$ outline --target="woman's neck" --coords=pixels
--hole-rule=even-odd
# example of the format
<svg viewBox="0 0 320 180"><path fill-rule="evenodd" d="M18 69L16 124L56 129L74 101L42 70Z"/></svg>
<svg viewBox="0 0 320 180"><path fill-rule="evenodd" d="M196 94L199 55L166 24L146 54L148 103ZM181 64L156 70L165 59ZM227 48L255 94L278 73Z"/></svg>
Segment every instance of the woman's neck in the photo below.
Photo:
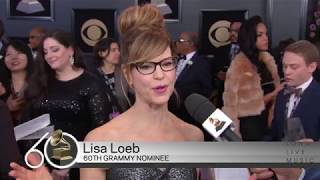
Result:
<svg viewBox="0 0 320 180"><path fill-rule="evenodd" d="M170 118L170 113L168 110L168 106L167 104L163 105L153 105L141 102L140 103L137 99L134 105L133 105L131 109L134 114L139 118L139 121L143 121L152 123L155 126L164 122Z"/></svg>
<svg viewBox="0 0 320 180"><path fill-rule="evenodd" d="M113 64L107 63L109 62L104 62L102 66L101 65L101 70L106 74L110 74L114 72L115 68L115 65Z"/></svg>
<svg viewBox="0 0 320 180"><path fill-rule="evenodd" d="M85 71L81 68L73 68L72 66L68 66L65 68L60 70L56 70L56 77L58 80L65 81L71 80L77 77Z"/></svg>
<svg viewBox="0 0 320 180"><path fill-rule="evenodd" d="M26 72L24 71L18 71L20 72L15 72L11 74L11 82L13 87L16 92L20 91L24 86L26 81Z"/></svg>

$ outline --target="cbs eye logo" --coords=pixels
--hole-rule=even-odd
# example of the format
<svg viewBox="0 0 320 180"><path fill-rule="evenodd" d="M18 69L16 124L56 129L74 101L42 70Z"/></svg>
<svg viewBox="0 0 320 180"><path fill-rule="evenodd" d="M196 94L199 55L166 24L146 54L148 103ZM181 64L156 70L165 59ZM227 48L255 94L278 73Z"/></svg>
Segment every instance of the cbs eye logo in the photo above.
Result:
<svg viewBox="0 0 320 180"><path fill-rule="evenodd" d="M83 24L81 28L81 32L80 32L82 40L89 46L93 46L97 43L96 42L104 38L107 38L108 36L108 30L105 24L101 21L97 19L90 19L83 23Z"/></svg>
<svg viewBox="0 0 320 180"><path fill-rule="evenodd" d="M221 46L224 46L230 43L230 36L229 34L230 22L225 20L220 20L211 25L211 26L208 32L208 38L210 42L213 46L217 48Z"/></svg>

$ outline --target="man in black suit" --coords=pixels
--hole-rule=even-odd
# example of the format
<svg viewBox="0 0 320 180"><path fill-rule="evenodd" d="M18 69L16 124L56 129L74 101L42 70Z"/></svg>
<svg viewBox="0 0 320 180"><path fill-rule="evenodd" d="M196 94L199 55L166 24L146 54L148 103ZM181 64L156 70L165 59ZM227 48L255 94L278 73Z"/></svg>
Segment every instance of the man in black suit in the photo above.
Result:
<svg viewBox="0 0 320 180"><path fill-rule="evenodd" d="M235 56L235 55L239 53L240 49L240 47L238 43L238 33L242 24L240 21L231 22L229 34L230 32L230 44L221 47L217 49L218 54L215 54L215 61L214 65L218 72L216 75L218 90L217 104L216 104L220 109L223 105L222 94L224 90L224 83L227 69L228 69L232 60Z"/></svg>
<svg viewBox="0 0 320 180"><path fill-rule="evenodd" d="M31 29L28 36L28 42L29 42L28 46L30 47L34 60L36 59L38 53L38 49L40 48L42 41L45 37L47 33L47 30L44 28L40 26L36 26Z"/></svg>
<svg viewBox="0 0 320 180"><path fill-rule="evenodd" d="M320 103L320 84L313 79L312 74L317 67L317 63L319 60L319 53L316 47L308 41L302 40L289 45L284 52L283 62L286 85L291 88L280 91L277 96L271 130L271 135L273 140L286 140L286 137L294 137L293 135L298 137L292 140L297 140L306 138L312 139L317 142L320 138L320 113L319 109ZM298 128L302 129L304 133L298 134L292 134L293 130ZM293 123L301 126L302 127L293 126ZM296 123L298 119L300 123Z"/></svg>
<svg viewBox="0 0 320 180"><path fill-rule="evenodd" d="M212 79L211 66L209 61L206 57L200 56L197 52L198 43L198 38L196 33L190 32L184 32L180 34L179 40L176 43L178 53L186 57L184 60L180 60L177 67L177 80L175 86L177 92L180 98L181 105L172 111L180 118L189 123L202 126L196 123L186 110L183 104L184 100L192 93L197 93L202 95L206 97L209 97L213 90L212 85Z"/></svg>
<svg viewBox="0 0 320 180"><path fill-rule="evenodd" d="M320 135L320 115L319 111L320 99L320 85L316 82L312 76L312 74L317 67L317 62L319 62L319 53L316 47L309 42L304 40L302 40L291 44L285 49L283 58L284 76L288 87L279 92L276 99L276 103L274 111L274 118L272 122L271 132L272 140L280 141L281 140L285 140L306 142L319 141ZM251 171L257 180L267 179L271 178L274 174L281 176L286 179L313 180L320 179L320 167L311 167L309 168L253 168ZM292 129L303 129L303 134L298 131L292 131ZM297 119L298 117L300 124L293 120Z"/></svg>
<svg viewBox="0 0 320 180"><path fill-rule="evenodd" d="M230 44L221 47L217 49L218 54L215 54L215 60L217 61L216 65L219 67L217 67L220 71L221 72L225 72L226 70L229 66L232 60L235 56L235 55L239 53L240 49L238 42L238 33L242 24L240 21L233 21L235 22L231 22L230 27L229 33L230 39Z"/></svg>
<svg viewBox="0 0 320 180"><path fill-rule="evenodd" d="M193 93L197 93L207 97L209 97L212 91L212 84L211 86L212 77L209 65L210 63L208 59L202 56L197 53L197 34L188 32L182 32L179 39L177 42L177 49L178 53L186 56L186 60L180 60L177 67L177 80L175 86L180 96L183 100L189 95Z"/></svg>

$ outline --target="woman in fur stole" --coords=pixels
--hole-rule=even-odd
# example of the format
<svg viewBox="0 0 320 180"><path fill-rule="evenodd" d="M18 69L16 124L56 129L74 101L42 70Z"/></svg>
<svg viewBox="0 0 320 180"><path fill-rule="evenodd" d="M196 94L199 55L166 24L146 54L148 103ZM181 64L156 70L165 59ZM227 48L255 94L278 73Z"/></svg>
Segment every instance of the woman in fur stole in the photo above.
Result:
<svg viewBox="0 0 320 180"><path fill-rule="evenodd" d="M272 112L272 108L267 109L266 107L273 102L279 90L281 89L280 80L274 58L267 52L268 48L268 42L267 29L261 18L258 16L254 16L243 23L240 29L239 36L240 52L233 60L227 72L225 84L225 90L223 94L224 105L223 110L234 121L238 133L240 129L241 136L244 141L258 141L262 139L267 129L269 109ZM273 81L274 88L269 89L263 89L262 84L265 81Z"/></svg>

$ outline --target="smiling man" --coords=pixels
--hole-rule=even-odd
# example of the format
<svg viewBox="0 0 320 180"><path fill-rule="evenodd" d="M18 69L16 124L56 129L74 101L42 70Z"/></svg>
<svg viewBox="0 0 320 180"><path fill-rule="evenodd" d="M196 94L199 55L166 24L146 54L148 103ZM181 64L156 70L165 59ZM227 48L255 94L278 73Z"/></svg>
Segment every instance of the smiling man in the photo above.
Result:
<svg viewBox="0 0 320 180"><path fill-rule="evenodd" d="M186 57L183 61L181 58L178 64L176 72L177 78L175 85L175 88L179 96L180 101L182 104L175 107L171 106L171 111L177 116L186 122L190 123L202 128L202 126L195 121L189 114L186 109L183 103L187 97L193 93L197 93L202 95L208 98L213 91L212 82L211 61L204 56L199 54L197 50L198 46L198 37L197 33L193 32L182 32L179 37L178 41L176 43L177 49L177 53L185 56ZM211 136L204 130L203 131L206 140L211 140Z"/></svg>

